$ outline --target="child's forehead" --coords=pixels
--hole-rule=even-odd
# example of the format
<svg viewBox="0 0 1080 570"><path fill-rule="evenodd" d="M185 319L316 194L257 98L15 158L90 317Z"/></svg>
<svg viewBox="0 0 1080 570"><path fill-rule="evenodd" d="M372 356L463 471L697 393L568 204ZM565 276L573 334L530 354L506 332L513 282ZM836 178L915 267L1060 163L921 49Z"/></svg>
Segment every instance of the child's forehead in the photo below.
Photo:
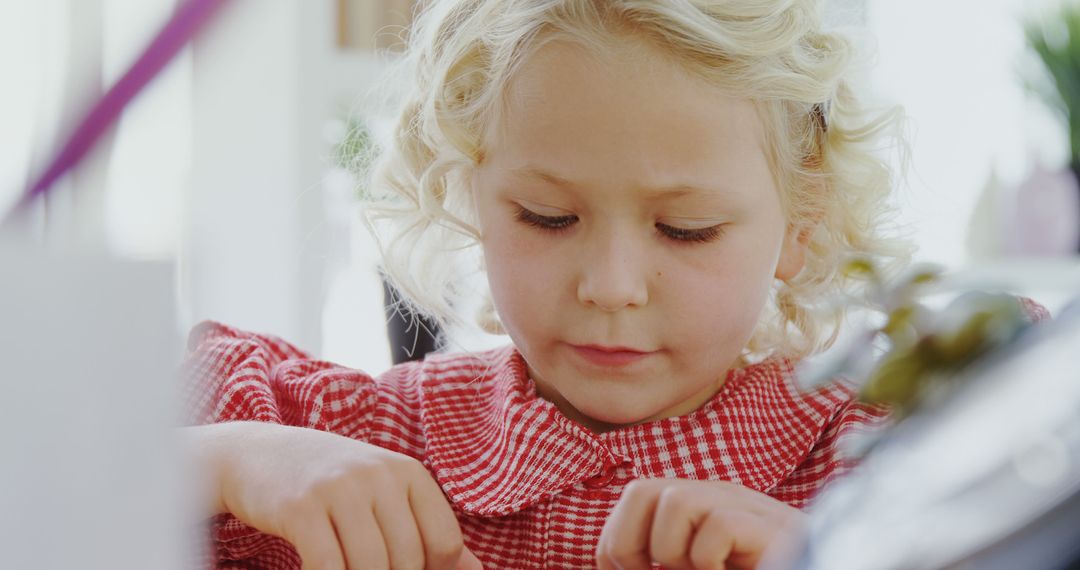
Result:
<svg viewBox="0 0 1080 570"><path fill-rule="evenodd" d="M734 95L730 90L708 83L654 49L630 40L614 42L611 49L602 51L575 41L558 38L541 42L522 61L502 87L499 109L490 126L502 132L517 126L534 131L538 125L553 125L561 119L588 124L610 119L606 127L629 132L646 121L671 126L680 121L696 124L708 123L749 141L759 142L762 138L760 117L755 103L747 98Z"/></svg>
<svg viewBox="0 0 1080 570"><path fill-rule="evenodd" d="M611 78L616 75L632 82L647 84L649 78L679 76L681 88L698 90L722 96L729 95L720 86L709 83L691 72L676 54L638 38L625 35L608 37L604 42L586 42L563 36L542 37L534 41L532 47L527 47L506 86L506 96L528 96L529 88L537 88L537 78L557 76L563 79L572 79L574 75L598 78Z"/></svg>
<svg viewBox="0 0 1080 570"><path fill-rule="evenodd" d="M683 72L661 62L607 61L583 54L587 49L567 42L551 42L538 49L534 59L520 69L512 87L514 95L507 98L484 143L484 161L497 164L502 174L555 186L570 186L569 181L605 178L631 178L657 190L695 190L716 188L708 182L719 178L739 180L747 169L765 169L763 129L754 103L708 87Z"/></svg>
<svg viewBox="0 0 1080 570"><path fill-rule="evenodd" d="M635 188L644 200L663 200L687 197L724 198L735 198L738 194L729 187L714 180L700 182L684 177L678 182L655 184L641 183ZM542 186L564 190L574 193L586 192L585 185L555 173L555 169L536 164L526 163L519 166L506 169L503 173L516 180L538 183Z"/></svg>

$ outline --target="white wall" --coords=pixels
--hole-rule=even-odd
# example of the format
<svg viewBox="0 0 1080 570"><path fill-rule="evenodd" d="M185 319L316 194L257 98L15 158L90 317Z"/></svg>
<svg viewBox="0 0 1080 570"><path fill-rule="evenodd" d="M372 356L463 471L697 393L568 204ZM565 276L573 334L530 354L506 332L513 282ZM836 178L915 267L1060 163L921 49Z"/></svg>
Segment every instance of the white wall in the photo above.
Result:
<svg viewBox="0 0 1080 570"><path fill-rule="evenodd" d="M212 30L197 42L194 52L193 137L193 177L187 205L185 249L182 258L183 292L189 322L212 317L244 328L278 334L312 351L320 345L320 312L322 304L324 244L320 182L325 148L320 129L328 114L326 75L321 63L333 42L332 0L297 2L290 0L239 0L228 5Z"/></svg>
<svg viewBox="0 0 1080 570"><path fill-rule="evenodd" d="M954 276L955 285L1027 295L1057 312L1080 291L1080 256L1014 257L988 251L987 237L1016 242L1003 218L1025 204L1017 202L1016 187L1029 176L1038 162L1051 169L1063 169L1067 163L1068 143L1064 124L1024 87L1024 78L1040 71L1037 63L1027 51L1022 33L1024 19L1057 4L1054 0L903 0L868 0L868 30L877 40L877 64L871 72L872 87L880 101L902 103L911 119L912 164L905 184L897 190L900 220L918 247L917 260L935 262L963 272ZM987 192L978 251L972 251L967 244L975 206L994 176L998 187Z"/></svg>
<svg viewBox="0 0 1080 570"><path fill-rule="evenodd" d="M1025 53L1021 22L1031 3L1023 0L868 0L868 31L878 39L878 62L871 75L879 99L903 104L912 121L913 151L909 183L899 194L904 219L920 249L919 258L957 267L969 264L965 244L969 220L977 197L995 171L1004 185L1019 183L1028 174L1035 156L1052 166L1063 166L1067 150L1066 134L1055 118L1023 89L1022 74L1031 72Z"/></svg>

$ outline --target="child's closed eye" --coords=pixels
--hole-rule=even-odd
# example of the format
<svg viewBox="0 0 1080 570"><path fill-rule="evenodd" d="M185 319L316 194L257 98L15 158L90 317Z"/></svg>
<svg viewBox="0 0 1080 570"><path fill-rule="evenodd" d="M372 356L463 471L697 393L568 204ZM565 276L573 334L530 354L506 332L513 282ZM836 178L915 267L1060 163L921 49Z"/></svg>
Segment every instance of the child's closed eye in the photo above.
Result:
<svg viewBox="0 0 1080 570"><path fill-rule="evenodd" d="M684 228L658 222L654 226L660 234L676 242L703 243L711 242L721 237L724 232L724 224L718 224L702 228ZM547 232L554 233L560 232L569 228L578 221L578 217L574 215L546 216L534 212L519 205L516 217L521 223Z"/></svg>
<svg viewBox="0 0 1080 570"><path fill-rule="evenodd" d="M657 222L656 229L666 236L677 241L686 242L706 243L711 242L721 237L724 232L724 224L719 224L703 228L690 229L677 227Z"/></svg>
<svg viewBox="0 0 1080 570"><path fill-rule="evenodd" d="M518 206L517 219L524 224L544 230L551 231L558 231L569 227L579 219L574 215L548 216L542 215L520 206Z"/></svg>

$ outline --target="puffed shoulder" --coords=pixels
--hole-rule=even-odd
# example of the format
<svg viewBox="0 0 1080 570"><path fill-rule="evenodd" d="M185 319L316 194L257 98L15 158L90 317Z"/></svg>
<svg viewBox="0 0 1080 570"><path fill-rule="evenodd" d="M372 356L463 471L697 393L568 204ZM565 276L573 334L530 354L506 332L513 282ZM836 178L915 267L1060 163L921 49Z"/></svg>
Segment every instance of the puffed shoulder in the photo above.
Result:
<svg viewBox="0 0 1080 570"><path fill-rule="evenodd" d="M242 420L271 422L319 429L359 438L372 413L375 400L374 379L368 373L312 358L302 350L275 336L247 332L208 320L194 327L189 337L188 353L182 366L185 408L188 424L201 424Z"/></svg>

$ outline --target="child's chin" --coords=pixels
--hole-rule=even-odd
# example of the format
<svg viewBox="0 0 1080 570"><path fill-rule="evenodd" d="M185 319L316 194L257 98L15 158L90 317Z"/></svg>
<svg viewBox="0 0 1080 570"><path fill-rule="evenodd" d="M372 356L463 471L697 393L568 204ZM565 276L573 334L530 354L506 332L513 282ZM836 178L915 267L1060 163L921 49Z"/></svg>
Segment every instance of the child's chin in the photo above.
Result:
<svg viewBox="0 0 1080 570"><path fill-rule="evenodd" d="M585 415L593 421L597 423L609 425L613 429L634 425L658 419L661 415L658 410L653 409L653 406L639 405L631 405L619 406L609 400L606 405L592 406L585 410L578 409Z"/></svg>

